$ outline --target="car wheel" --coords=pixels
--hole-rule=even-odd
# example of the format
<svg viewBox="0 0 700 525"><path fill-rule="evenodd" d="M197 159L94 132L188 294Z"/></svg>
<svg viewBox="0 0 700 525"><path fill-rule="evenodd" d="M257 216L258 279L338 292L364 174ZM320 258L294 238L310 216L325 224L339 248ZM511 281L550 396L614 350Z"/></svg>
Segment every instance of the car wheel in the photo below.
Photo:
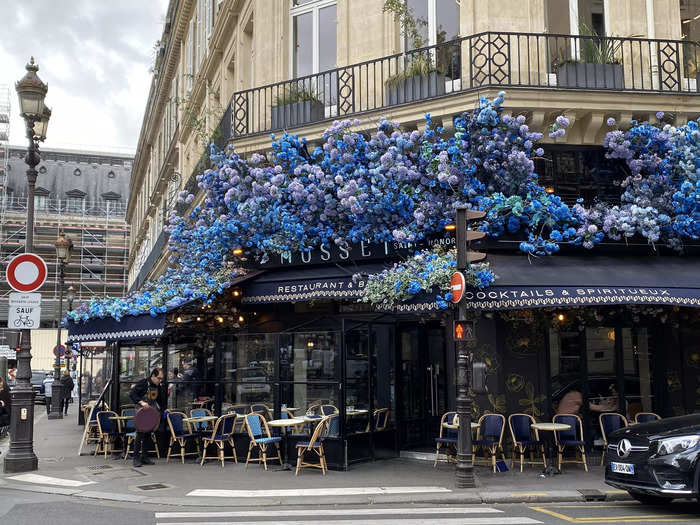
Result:
<svg viewBox="0 0 700 525"><path fill-rule="evenodd" d="M646 494L637 492L629 491L630 496L639 502L643 504L650 505L658 505L672 502L672 498L665 497Z"/></svg>

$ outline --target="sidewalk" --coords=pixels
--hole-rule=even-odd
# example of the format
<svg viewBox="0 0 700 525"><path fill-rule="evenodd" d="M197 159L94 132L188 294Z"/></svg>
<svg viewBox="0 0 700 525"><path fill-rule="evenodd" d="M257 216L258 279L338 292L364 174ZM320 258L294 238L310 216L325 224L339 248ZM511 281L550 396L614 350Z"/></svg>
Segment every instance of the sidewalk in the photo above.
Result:
<svg viewBox="0 0 700 525"><path fill-rule="evenodd" d="M207 462L203 468L190 459L183 465L178 457L167 464L163 458L156 465L133 469L130 461L107 459L90 455L76 456L83 429L76 424L75 409L73 405L67 419L52 422L40 416L35 423L35 451L39 459L39 470L33 473L0 475L0 487L27 491L60 494L92 499L186 506L231 507L265 505L354 504L409 503L454 504L586 501L586 496L578 490L593 491L598 498L627 499L626 493L612 489L602 482L603 474L599 465L590 465L588 474L579 466L567 465L563 474L547 478L539 478L539 469L530 466L522 474L518 470L495 474L485 467L475 467L477 489L455 489L454 466L442 463L433 469L432 462L406 459L395 459L359 464L345 472L329 471L325 477L317 470L303 470L298 477L291 471L275 471L275 465L266 472L259 464L251 464L246 471L244 464L245 451L238 451L240 463L227 462L223 469L217 461ZM0 462L5 453L0 443Z"/></svg>

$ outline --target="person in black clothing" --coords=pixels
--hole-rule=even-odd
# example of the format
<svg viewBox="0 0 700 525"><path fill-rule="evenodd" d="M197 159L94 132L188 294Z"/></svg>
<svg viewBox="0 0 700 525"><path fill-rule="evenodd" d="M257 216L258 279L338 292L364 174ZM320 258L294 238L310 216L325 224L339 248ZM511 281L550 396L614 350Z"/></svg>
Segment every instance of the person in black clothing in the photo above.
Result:
<svg viewBox="0 0 700 525"><path fill-rule="evenodd" d="M10 425L11 396L11 393L8 386L4 379L0 376L0 427L6 427Z"/></svg>
<svg viewBox="0 0 700 525"><path fill-rule="evenodd" d="M163 380L163 371L159 368L154 368L151 373L148 379L144 378L133 384L129 392L129 396L138 410L139 406L145 407L150 405L161 412L166 405L162 402L167 399L161 384ZM143 445L143 439L147 434L144 432L136 432L134 439L134 467L139 467L142 465L153 465L153 463L146 455L146 451ZM156 394L152 395L155 389Z"/></svg>
<svg viewBox="0 0 700 525"><path fill-rule="evenodd" d="M61 382L63 389L63 395L64 397L62 401L61 407L65 409L65 415L67 415L70 401L71 401L73 388L74 388L74 382L68 370L65 370L61 378Z"/></svg>

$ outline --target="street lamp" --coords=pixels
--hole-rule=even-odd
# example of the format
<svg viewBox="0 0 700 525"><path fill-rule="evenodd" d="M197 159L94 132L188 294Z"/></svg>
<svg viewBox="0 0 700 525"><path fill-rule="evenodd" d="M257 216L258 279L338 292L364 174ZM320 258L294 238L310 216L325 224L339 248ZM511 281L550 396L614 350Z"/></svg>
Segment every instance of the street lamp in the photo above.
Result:
<svg viewBox="0 0 700 525"><path fill-rule="evenodd" d="M8 452L4 459L4 473L10 473L31 471L38 469L38 461L33 449L34 396L31 384L31 329L22 329L20 336L19 351L17 355L16 385L11 392L12 406L10 432L11 440ZM25 122L27 138L30 140L24 162L29 166L27 170L27 216L25 253L33 253L34 213L34 197L36 181L38 174L36 167L40 161L39 142L45 140L50 114L44 103L48 87L37 75L38 67L32 57L26 68L27 72L23 78L16 83L16 90L19 98L21 115Z"/></svg>
<svg viewBox="0 0 700 525"><path fill-rule="evenodd" d="M61 383L61 356L60 352L61 342L61 326L63 311L63 291L65 283L65 266L69 263L72 252L73 246L72 240L61 231L58 238L55 242L56 255L58 264L58 279L59 297L57 313L57 339L55 351L54 374L54 380L52 386L52 407L47 419L63 419L63 386Z"/></svg>

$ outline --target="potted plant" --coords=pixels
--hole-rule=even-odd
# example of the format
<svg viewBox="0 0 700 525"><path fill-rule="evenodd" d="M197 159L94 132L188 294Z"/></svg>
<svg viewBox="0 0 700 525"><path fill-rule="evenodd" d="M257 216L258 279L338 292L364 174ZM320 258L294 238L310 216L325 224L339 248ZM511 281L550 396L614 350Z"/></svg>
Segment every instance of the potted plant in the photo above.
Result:
<svg viewBox="0 0 700 525"><path fill-rule="evenodd" d="M690 57L685 60L685 71L682 80L681 90L688 91L700 91L700 84L699 80L700 75L700 71L695 57Z"/></svg>
<svg viewBox="0 0 700 525"><path fill-rule="evenodd" d="M622 41L600 36L585 26L582 26L580 32L583 37L580 42L581 59L568 59L557 61L555 67L557 74L557 86L562 87L573 87L580 88L621 90L624 86L624 73L620 56L622 49Z"/></svg>
<svg viewBox="0 0 700 525"><path fill-rule="evenodd" d="M445 76L436 65L436 57L434 51L425 50L414 52L403 52L403 70L385 79L385 97L386 105L396 105L441 95L445 93ZM419 25L426 25L425 21L415 19L410 8L404 0L386 0L382 11L393 13L395 19L400 25L402 38L411 43L413 49L422 49L426 44L419 29Z"/></svg>
<svg viewBox="0 0 700 525"><path fill-rule="evenodd" d="M271 128L276 129L299 126L299 125L324 119L324 105L315 92L297 83L293 83L283 89L283 92L276 97L271 108Z"/></svg>

